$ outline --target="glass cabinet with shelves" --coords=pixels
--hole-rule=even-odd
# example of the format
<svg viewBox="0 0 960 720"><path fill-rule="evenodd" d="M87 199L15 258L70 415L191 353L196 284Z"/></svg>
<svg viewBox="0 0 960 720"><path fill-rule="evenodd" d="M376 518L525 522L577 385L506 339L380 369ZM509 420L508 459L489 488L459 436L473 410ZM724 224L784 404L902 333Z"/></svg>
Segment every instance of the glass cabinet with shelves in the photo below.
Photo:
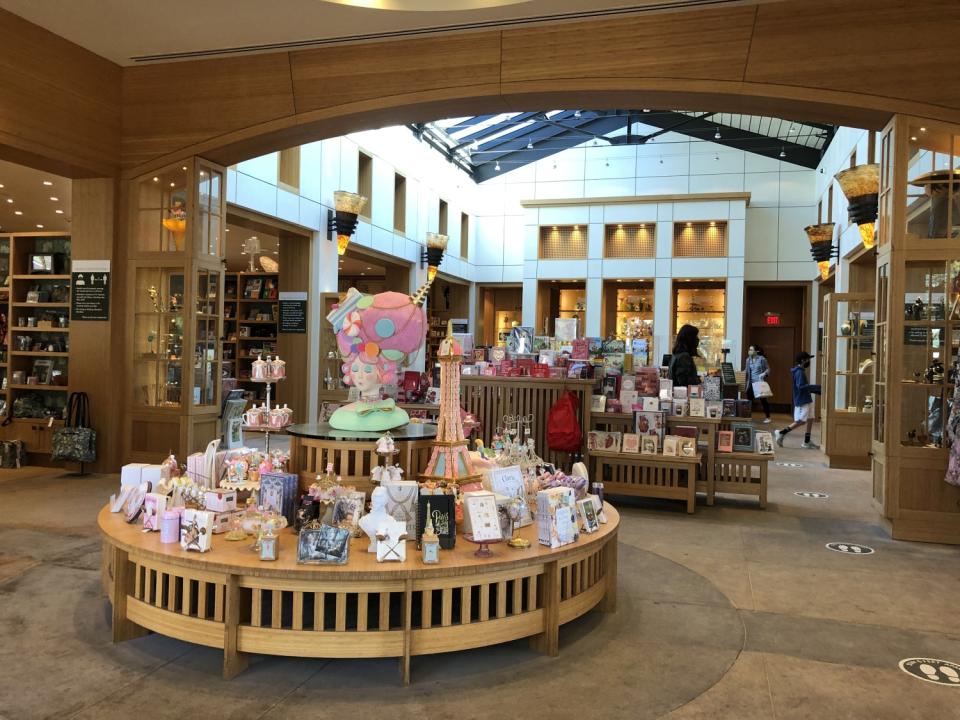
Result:
<svg viewBox="0 0 960 720"><path fill-rule="evenodd" d="M671 336L673 338L683 325L688 324L698 328L700 341L699 352L706 368L717 368L723 360L723 341L725 337L726 289L723 282L677 282L674 287L674 306L675 310L674 327Z"/></svg>
<svg viewBox="0 0 960 720"><path fill-rule="evenodd" d="M132 377L127 399L130 415L124 447L130 459L154 461L158 455L173 451L180 457L203 448L220 434L218 418L221 395L221 366L224 300L223 239L225 210L224 169L197 157L131 180L130 209L134 237L130 249L127 311L132 315L130 343Z"/></svg>
<svg viewBox="0 0 960 720"><path fill-rule="evenodd" d="M960 488L944 482L952 448L945 433L953 403L960 346L960 208L957 203L960 196L960 126L896 115L882 132L880 143L879 241L877 263L877 316L874 394L877 400L873 425L873 459L874 497L891 523L893 538L960 543Z"/></svg>
<svg viewBox="0 0 960 720"><path fill-rule="evenodd" d="M821 365L822 404L821 413L824 452L829 458L830 468L869 469L871 446L871 421L874 404L874 341L876 333L875 301L872 294L832 293L825 296L823 302L823 335L822 339L823 361Z"/></svg>

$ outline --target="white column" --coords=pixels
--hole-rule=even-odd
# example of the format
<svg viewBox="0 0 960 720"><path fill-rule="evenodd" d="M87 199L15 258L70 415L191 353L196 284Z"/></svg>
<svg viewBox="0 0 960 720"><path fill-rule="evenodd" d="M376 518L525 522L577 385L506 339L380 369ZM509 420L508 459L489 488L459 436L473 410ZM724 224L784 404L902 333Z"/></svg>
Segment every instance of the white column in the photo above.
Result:
<svg viewBox="0 0 960 720"><path fill-rule="evenodd" d="M727 277L726 302L726 314L725 337L731 341L728 347L731 351L728 357L735 368L739 369L743 358L742 347L744 291L744 278L739 276Z"/></svg>
<svg viewBox="0 0 960 720"><path fill-rule="evenodd" d="M672 278L668 276L660 276L660 265L658 261L658 276L655 280L654 297L654 355L651 359L654 366L658 366L663 355L672 352L674 338L671 332Z"/></svg>
<svg viewBox="0 0 960 720"><path fill-rule="evenodd" d="M537 286L538 282L536 278L524 278L523 283L522 306L522 325L529 327L533 327L539 332L536 315L537 309Z"/></svg>
<svg viewBox="0 0 960 720"><path fill-rule="evenodd" d="M585 328L581 331L583 336L588 337L599 337L601 333L602 290L603 282L600 277L589 277L586 281L586 309Z"/></svg>

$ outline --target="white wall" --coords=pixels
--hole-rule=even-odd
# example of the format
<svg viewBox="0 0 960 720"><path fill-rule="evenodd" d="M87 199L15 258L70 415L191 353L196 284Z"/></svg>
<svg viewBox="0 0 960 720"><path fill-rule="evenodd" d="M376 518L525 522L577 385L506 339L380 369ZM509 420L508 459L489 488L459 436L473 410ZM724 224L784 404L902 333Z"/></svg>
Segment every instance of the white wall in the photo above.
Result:
<svg viewBox="0 0 960 720"><path fill-rule="evenodd" d="M361 150L373 158L373 203L370 221L361 220L352 242L412 265L411 292L426 278L418 262L425 232L437 230L439 198L447 200L449 247L441 271L475 283L523 283L525 325L533 323L537 281L541 278L576 278L588 281L587 335L599 335L602 279L620 277L656 279L655 325L658 348L668 343L671 278L724 278L728 285L727 333L734 342L732 357L739 358L744 283L751 281L810 281L815 272L803 227L816 221L816 201L825 175L790 163L667 132L645 145L616 146L584 144L495 177L479 185L401 126L314 142L301 147L300 195L277 188L277 153L243 162L228 171L228 201L310 228L325 237L326 216L335 190L357 191L357 158ZM672 258L672 222L701 220L727 220L730 252L725 259ZM602 259L603 227L606 222L657 222L657 257L635 261ZM546 262L537 260L538 227L543 224L584 224L589 227L589 262ZM336 253L315 252L313 285L318 291L336 287ZM400 234L393 229L394 172L406 177L406 231ZM737 193L750 192L749 202L738 199L644 202L643 196L672 194ZM522 207L521 200L582 199L584 203L562 207ZM471 236L467 258L461 257L460 212L470 215ZM632 204L605 204L597 198L637 196ZM835 198L834 217L846 216L842 197ZM636 133L655 129L637 124ZM471 322L475 322L475 303L471 303ZM841 162L830 147L831 162Z"/></svg>

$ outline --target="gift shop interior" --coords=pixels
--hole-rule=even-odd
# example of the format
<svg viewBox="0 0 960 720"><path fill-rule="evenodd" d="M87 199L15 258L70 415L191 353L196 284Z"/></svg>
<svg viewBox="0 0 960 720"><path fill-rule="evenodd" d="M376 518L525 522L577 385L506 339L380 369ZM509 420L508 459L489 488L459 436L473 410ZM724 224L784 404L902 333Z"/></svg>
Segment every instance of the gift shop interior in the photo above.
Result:
<svg viewBox="0 0 960 720"><path fill-rule="evenodd" d="M0 638L11 659L0 671L0 718L178 716L194 711L257 720L309 713L478 714L492 699L566 718L960 717L960 641L954 608L960 574L960 154L960 70L906 37L947 48L960 17L948 4L810 0L723 3L507 2L292 2L282 16L256 2L181 4L193 21L155 32L163 18L149 5L0 3L0 87L0 456ZM600 666L617 693L571 692L569 678ZM64 692L33 691L41 677L56 677Z"/></svg>

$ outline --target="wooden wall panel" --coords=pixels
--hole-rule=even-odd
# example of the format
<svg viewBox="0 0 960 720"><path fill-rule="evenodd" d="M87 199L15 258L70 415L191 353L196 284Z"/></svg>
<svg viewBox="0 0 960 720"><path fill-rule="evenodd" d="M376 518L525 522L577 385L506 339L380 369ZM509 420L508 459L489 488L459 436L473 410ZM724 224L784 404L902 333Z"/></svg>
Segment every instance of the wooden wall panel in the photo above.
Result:
<svg viewBox="0 0 960 720"><path fill-rule="evenodd" d="M308 332L304 334L282 333L278 335L277 349L281 358L286 361L287 379L276 387L279 403L286 403L294 412L294 423L311 422L316 418L308 418L309 400L309 357L311 344L318 341L308 323ZM281 292L308 292L308 307L311 302L318 302L317 298L309 296L310 284L310 260L311 238L281 230L279 256L279 285Z"/></svg>
<svg viewBox="0 0 960 720"><path fill-rule="evenodd" d="M434 91L446 88L457 88L464 92L468 87L498 84L500 79L500 35L497 31L464 35L454 35L345 47L333 47L291 53L291 70L297 112L302 113L361 101L398 95Z"/></svg>
<svg viewBox="0 0 960 720"><path fill-rule="evenodd" d="M960 64L954 59L957 31L960 26L960 3L940 0L917 0L907 3L897 0L838 3L832 0L809 0L805 2L773 3L759 7L745 80L756 83L772 83L872 95L881 98L896 98L957 109L960 105Z"/></svg>
<svg viewBox="0 0 960 720"><path fill-rule="evenodd" d="M502 79L504 83L587 77L612 78L642 77L683 78L740 81L743 77L756 9L752 7L735 7L727 9L674 13L658 13L587 22L569 23L503 31Z"/></svg>
<svg viewBox="0 0 960 720"><path fill-rule="evenodd" d="M135 165L232 132L293 115L295 111L291 83L289 57L286 52L241 57L130 67L123 68L123 132L122 153L125 166Z"/></svg>
<svg viewBox="0 0 960 720"><path fill-rule="evenodd" d="M0 10L0 153L0 157L70 177L113 175L118 167L120 130L120 67L6 11Z"/></svg>
<svg viewBox="0 0 960 720"><path fill-rule="evenodd" d="M73 260L111 260L111 322L72 320L70 339L70 385L72 390L86 392L90 400L91 423L98 433L98 459L91 469L106 472L114 472L119 463L120 443L120 422L122 414L124 363L122 304L119 299L117 279L124 274L115 254L117 191L117 183L111 179L74 180L72 187L71 253Z"/></svg>

